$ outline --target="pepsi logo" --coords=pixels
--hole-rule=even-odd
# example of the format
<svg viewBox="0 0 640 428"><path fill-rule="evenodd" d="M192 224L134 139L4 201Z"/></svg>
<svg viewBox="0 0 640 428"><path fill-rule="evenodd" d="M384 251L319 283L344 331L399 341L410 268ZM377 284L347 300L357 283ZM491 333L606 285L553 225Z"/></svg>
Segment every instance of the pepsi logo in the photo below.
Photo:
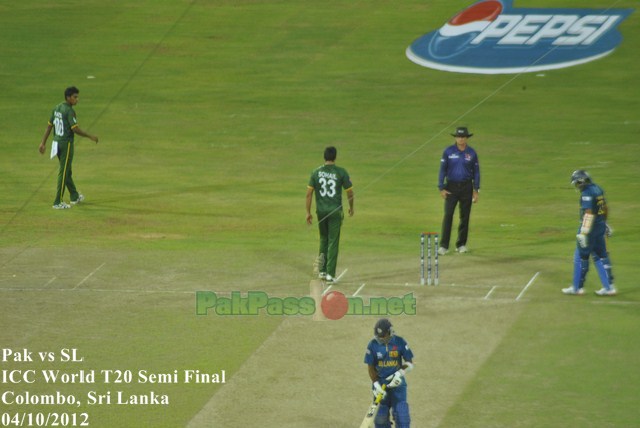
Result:
<svg viewBox="0 0 640 428"><path fill-rule="evenodd" d="M634 9L552 9L512 8L512 0L484 0L476 3L458 13L440 28L417 39L406 50L407 57L416 64L435 69L454 72L490 74L533 72L567 67L593 61L609 54L622 42L622 36L616 28Z"/></svg>
<svg viewBox="0 0 640 428"><path fill-rule="evenodd" d="M498 0L490 0L478 3L466 9L455 16L438 31L443 36L454 36L467 33L476 32L480 32L486 28L503 10L502 5Z"/></svg>

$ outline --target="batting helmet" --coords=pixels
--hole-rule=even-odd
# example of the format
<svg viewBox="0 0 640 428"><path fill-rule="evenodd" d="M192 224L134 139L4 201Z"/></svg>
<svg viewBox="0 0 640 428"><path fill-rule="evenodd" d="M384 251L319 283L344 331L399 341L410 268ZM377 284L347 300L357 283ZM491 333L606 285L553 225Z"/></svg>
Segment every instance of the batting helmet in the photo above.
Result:
<svg viewBox="0 0 640 428"><path fill-rule="evenodd" d="M393 328L391 323L387 318L382 318L375 323L374 330L374 336L376 340L380 341L385 338L394 334Z"/></svg>
<svg viewBox="0 0 640 428"><path fill-rule="evenodd" d="M577 170L572 173L571 178L571 184L580 189L582 189L588 184L592 182L590 175L586 171L582 170Z"/></svg>

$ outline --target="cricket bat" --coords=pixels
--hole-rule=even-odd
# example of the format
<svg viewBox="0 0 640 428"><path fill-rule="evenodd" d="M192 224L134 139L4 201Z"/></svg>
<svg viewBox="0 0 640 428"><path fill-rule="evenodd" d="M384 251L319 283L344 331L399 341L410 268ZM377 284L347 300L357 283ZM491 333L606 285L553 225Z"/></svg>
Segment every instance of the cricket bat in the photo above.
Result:
<svg viewBox="0 0 640 428"><path fill-rule="evenodd" d="M378 412L383 395L381 392L376 398L372 405L369 408L359 428L374 428L374 420ZM382 386L383 392L385 389L387 384L383 384Z"/></svg>

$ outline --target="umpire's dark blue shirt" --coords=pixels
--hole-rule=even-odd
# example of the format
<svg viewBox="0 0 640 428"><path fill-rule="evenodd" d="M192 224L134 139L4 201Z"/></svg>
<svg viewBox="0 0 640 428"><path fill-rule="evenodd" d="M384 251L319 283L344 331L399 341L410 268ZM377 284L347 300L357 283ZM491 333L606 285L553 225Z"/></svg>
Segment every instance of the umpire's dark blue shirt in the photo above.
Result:
<svg viewBox="0 0 640 428"><path fill-rule="evenodd" d="M480 173L478 156L473 148L467 146L464 151L460 151L455 143L445 149L442 156L441 161L439 176L438 188L441 190L445 188L445 182L462 182L473 181L473 186L474 190L479 190L480 186Z"/></svg>

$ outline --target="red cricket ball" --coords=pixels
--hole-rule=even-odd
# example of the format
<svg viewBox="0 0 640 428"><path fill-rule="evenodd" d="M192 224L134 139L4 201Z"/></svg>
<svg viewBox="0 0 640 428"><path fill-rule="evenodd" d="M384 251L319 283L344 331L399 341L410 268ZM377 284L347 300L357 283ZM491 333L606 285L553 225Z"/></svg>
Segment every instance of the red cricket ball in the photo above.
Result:
<svg viewBox="0 0 640 428"><path fill-rule="evenodd" d="M321 303L321 308L326 318L333 320L337 320L342 318L346 314L348 310L348 300L342 292L336 291L331 291L323 296Z"/></svg>

